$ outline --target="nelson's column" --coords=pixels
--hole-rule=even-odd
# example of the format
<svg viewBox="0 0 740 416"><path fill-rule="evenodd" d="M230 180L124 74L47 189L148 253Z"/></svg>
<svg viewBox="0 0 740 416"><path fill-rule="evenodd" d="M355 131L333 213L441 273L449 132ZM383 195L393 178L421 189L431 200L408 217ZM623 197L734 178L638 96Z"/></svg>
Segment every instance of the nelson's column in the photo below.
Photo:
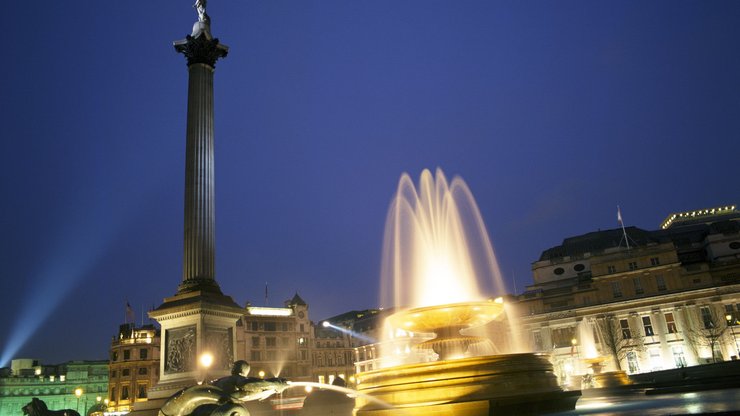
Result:
<svg viewBox="0 0 740 416"><path fill-rule="evenodd" d="M179 390L205 378L214 378L227 375L233 362L236 343L235 324L244 311L231 298L222 293L215 279L214 188L214 136L213 77L216 60L227 55L228 48L210 34L210 20L205 9L206 0L197 0L194 7L198 10L198 21L194 24L192 34L174 44L175 50L186 56L189 75L187 115L184 216L184 255L182 280L175 295L164 299L164 303L148 314L161 324L160 376L157 385L149 388L148 401L137 404L133 412L138 415L154 414L167 398ZM199 356L208 352L214 357L209 369L199 365Z"/></svg>

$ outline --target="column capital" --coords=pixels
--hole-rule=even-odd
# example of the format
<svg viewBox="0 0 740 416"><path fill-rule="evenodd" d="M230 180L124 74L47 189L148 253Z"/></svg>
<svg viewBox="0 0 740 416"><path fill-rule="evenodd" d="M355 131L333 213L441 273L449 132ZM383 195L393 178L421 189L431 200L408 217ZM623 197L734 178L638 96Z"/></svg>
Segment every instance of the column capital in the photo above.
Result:
<svg viewBox="0 0 740 416"><path fill-rule="evenodd" d="M196 36L187 35L185 39L174 42L173 46L178 53L182 53L186 57L188 66L200 63L205 64L215 69L215 64L218 59L226 57L229 49L226 45L220 44L218 39L213 37L206 31L202 31Z"/></svg>

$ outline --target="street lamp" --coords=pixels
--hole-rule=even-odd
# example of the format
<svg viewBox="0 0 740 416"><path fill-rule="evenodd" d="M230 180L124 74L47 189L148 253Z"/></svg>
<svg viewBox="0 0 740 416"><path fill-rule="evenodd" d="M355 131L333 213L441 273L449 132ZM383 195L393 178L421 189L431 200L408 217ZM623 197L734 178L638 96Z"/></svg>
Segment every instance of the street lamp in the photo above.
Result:
<svg viewBox="0 0 740 416"><path fill-rule="evenodd" d="M83 393L83 389L79 387L74 390L74 393L77 399L77 404L76 409L79 414L79 405L80 397L81 397Z"/></svg>
<svg viewBox="0 0 740 416"><path fill-rule="evenodd" d="M207 379L207 372L214 360L214 358L212 354L208 352L205 352L200 355L199 360L200 365L203 369L203 379L201 383L198 384L200 384L204 383Z"/></svg>
<svg viewBox="0 0 740 416"><path fill-rule="evenodd" d="M725 316L727 323L728 327L730 327L731 332L738 356L740 356L740 347L739 349L734 331L734 328L733 328L736 323L733 319L733 318L732 314L728 314Z"/></svg>

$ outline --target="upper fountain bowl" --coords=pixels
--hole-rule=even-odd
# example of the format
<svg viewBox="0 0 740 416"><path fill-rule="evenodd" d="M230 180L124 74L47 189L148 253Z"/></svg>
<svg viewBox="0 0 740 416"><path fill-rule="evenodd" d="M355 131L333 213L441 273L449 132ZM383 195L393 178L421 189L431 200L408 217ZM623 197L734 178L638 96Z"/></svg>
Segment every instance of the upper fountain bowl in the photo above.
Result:
<svg viewBox="0 0 740 416"><path fill-rule="evenodd" d="M498 301L479 301L477 302L468 302L439 305L416 308L400 311L388 317L389 324L394 328L402 329L409 332L428 333L435 333L446 328L455 328L462 329L480 326L492 321L502 314L504 307L503 303Z"/></svg>

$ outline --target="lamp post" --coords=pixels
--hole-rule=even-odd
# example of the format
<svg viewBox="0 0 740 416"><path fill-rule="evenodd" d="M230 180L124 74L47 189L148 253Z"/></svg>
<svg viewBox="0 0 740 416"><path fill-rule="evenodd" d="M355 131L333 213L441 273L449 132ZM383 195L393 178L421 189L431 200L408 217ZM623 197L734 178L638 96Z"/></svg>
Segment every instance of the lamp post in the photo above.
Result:
<svg viewBox="0 0 740 416"><path fill-rule="evenodd" d="M735 346L736 350L736 352L740 357L740 348L739 350L734 330L734 326L736 323L733 318L732 314L728 314L725 316L727 323L728 327L730 327L731 332Z"/></svg>
<svg viewBox="0 0 740 416"><path fill-rule="evenodd" d="M74 390L74 393L77 399L77 404L76 409L79 414L79 405L80 397L81 397L83 393L83 389L79 387Z"/></svg>

